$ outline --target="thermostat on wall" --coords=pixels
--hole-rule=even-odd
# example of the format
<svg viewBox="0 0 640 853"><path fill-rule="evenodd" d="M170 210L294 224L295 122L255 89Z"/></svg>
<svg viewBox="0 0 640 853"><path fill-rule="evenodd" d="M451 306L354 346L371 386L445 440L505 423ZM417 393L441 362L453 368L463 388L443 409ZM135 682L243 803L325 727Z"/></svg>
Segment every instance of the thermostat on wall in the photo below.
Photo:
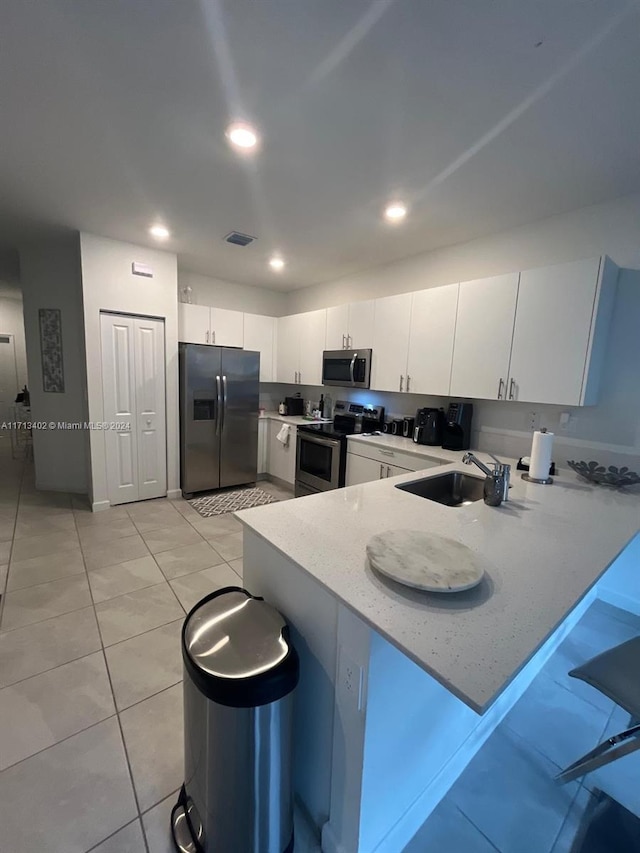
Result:
<svg viewBox="0 0 640 853"><path fill-rule="evenodd" d="M132 262L132 274L145 277L153 277L153 269L148 265L137 262Z"/></svg>

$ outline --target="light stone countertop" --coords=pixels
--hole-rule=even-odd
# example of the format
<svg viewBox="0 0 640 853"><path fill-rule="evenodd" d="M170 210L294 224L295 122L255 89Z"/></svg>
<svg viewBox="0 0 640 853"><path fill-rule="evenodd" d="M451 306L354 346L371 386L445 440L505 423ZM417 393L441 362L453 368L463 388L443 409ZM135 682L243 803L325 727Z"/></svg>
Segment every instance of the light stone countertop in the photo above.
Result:
<svg viewBox="0 0 640 853"><path fill-rule="evenodd" d="M482 500L462 508L450 508L394 488L399 483L436 476L452 469L480 475L478 469L455 462L436 468L243 511L236 515L241 522L279 550L383 636L479 713L483 713L610 565L640 529L640 491L635 487L622 492L590 485L572 472L561 472L550 487L523 482L513 460L511 499L499 508L487 507ZM373 572L366 563L365 546L375 533L400 529L430 531L466 544L484 563L486 576L477 588L453 595L426 593L406 588ZM429 452L449 453L438 448L424 448Z"/></svg>

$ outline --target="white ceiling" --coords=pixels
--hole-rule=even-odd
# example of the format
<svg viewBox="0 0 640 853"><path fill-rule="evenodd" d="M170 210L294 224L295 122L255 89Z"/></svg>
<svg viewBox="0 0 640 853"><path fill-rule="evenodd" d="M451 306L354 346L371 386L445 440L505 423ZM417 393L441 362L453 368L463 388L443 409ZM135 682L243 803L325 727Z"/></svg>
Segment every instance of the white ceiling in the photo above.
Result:
<svg viewBox="0 0 640 853"><path fill-rule="evenodd" d="M178 253L182 268L238 282L290 289L324 281L418 252L466 240L556 213L640 190L640 3L618 0L196 0L3 0L0 39L0 241L5 245L52 226L67 226L148 245L147 225L160 217L173 229L167 248ZM264 137L261 153L252 160L238 158L225 143L224 128L236 116L259 125ZM410 202L411 214L400 228L382 224L379 211L388 197L398 195ZM224 244L221 238L234 228L260 238L246 250ZM265 262L274 247L288 257L285 274L272 274Z"/></svg>

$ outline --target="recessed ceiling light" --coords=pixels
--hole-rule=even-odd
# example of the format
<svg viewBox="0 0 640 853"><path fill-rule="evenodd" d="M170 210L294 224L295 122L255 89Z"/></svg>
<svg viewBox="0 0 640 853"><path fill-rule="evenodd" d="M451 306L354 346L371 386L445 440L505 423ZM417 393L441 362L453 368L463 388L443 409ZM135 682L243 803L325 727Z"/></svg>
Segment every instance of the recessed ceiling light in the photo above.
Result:
<svg viewBox="0 0 640 853"><path fill-rule="evenodd" d="M170 231L164 225L160 224L153 224L149 229L150 235L159 240L164 240L170 237Z"/></svg>
<svg viewBox="0 0 640 853"><path fill-rule="evenodd" d="M394 201L387 205L384 212L384 215L387 220L394 223L402 221L405 217L407 213L407 208L405 204L399 201Z"/></svg>
<svg viewBox="0 0 640 853"><path fill-rule="evenodd" d="M236 148L245 152L249 152L253 150L258 146L259 138L257 131L249 124L242 122L234 122L227 127L226 136L231 145Z"/></svg>
<svg viewBox="0 0 640 853"><path fill-rule="evenodd" d="M270 258L269 263L270 267L275 271L282 271L285 266L285 261L281 256L275 255Z"/></svg>

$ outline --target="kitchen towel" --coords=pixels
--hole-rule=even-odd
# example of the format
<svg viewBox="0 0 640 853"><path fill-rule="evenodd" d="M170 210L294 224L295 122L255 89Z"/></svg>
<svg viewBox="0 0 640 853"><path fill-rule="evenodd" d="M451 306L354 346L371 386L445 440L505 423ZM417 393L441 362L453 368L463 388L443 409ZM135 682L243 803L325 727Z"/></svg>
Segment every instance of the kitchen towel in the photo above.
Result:
<svg viewBox="0 0 640 853"><path fill-rule="evenodd" d="M529 472L529 477L534 479L543 480L548 479L551 465L554 434L543 430L534 432L531 452Z"/></svg>
<svg viewBox="0 0 640 853"><path fill-rule="evenodd" d="M281 428L276 437L278 441L282 443L285 447L288 445L290 436L290 425L284 424Z"/></svg>

